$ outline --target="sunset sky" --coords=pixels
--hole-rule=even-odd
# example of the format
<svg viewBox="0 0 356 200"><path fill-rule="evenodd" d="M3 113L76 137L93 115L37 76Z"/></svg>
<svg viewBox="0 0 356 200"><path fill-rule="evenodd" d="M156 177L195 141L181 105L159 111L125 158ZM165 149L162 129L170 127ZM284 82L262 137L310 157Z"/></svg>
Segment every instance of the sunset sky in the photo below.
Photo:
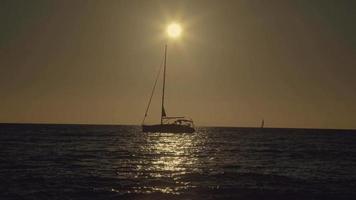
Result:
<svg viewBox="0 0 356 200"><path fill-rule="evenodd" d="M192 117L198 126L258 126L263 118L267 127L346 128L356 128L356 1L349 0L300 0L296 1L274 0L246 0L156 1L148 0L106 1L63 0L59 1L17 0L1 0L0 8L0 122L35 123L140 124L144 113L157 71L162 61L165 43L168 43L166 110L168 115L182 115ZM165 36L166 25L173 21L182 24L182 37L175 41L168 40ZM149 122L159 122L161 85L159 85L149 115Z"/></svg>

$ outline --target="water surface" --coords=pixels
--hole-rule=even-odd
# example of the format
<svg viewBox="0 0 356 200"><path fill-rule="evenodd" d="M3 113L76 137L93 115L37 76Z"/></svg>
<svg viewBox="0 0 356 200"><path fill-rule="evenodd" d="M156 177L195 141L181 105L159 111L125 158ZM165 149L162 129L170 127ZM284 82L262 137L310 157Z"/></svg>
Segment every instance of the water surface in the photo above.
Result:
<svg viewBox="0 0 356 200"><path fill-rule="evenodd" d="M280 129L228 128L199 128L197 132L192 134L142 133L139 126L98 126L76 125L0 125L0 199L331 199L351 199L356 197L356 131L324 130Z"/></svg>

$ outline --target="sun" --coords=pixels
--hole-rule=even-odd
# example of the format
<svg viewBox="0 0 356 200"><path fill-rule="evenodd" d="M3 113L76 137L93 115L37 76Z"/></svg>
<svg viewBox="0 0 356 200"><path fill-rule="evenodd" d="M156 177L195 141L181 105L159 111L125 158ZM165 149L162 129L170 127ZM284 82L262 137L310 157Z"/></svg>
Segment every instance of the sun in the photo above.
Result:
<svg viewBox="0 0 356 200"><path fill-rule="evenodd" d="M168 25L167 30L166 30L169 37L173 38L177 38L180 37L181 33L182 33L182 29L180 25L181 24L175 23L170 23L172 24Z"/></svg>

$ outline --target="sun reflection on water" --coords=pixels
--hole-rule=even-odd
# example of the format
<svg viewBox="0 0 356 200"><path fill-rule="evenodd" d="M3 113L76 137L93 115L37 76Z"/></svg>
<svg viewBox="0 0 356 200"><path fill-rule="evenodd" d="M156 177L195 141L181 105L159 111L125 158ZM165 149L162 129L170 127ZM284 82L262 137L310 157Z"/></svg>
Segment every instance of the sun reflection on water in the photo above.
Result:
<svg viewBox="0 0 356 200"><path fill-rule="evenodd" d="M149 145L147 151L156 155L152 162L151 169L157 172L162 172L155 175L162 176L166 176L173 177L178 175L187 173L189 169L190 170L194 169L194 165L197 163L197 159L194 154L196 150L194 147L196 140L196 135L186 134L156 133L158 134L149 135L147 139Z"/></svg>
<svg viewBox="0 0 356 200"><path fill-rule="evenodd" d="M148 178L164 180L167 184L158 183L150 188L146 188L142 191L157 192L175 194L179 194L183 190L194 187L190 182L184 181L184 176L192 172L199 170L198 163L199 161L197 156L198 150L199 152L198 143L202 141L199 139L198 134L185 134L163 133L151 133L146 135L147 146L142 147L145 152L152 156L151 163L145 170L150 172Z"/></svg>
<svg viewBox="0 0 356 200"><path fill-rule="evenodd" d="M130 187L123 190L115 189L114 188L110 191L121 193L133 193L140 194L159 193L178 194L187 189L196 187L193 183L189 182L187 176L192 173L199 173L201 166L199 154L202 150L204 139L199 133L187 134L161 133L146 133L142 135L141 143L136 151L138 155L136 159L127 160L127 164L120 163L121 168L117 173L117 177L121 179L137 180L139 184L135 184Z"/></svg>
<svg viewBox="0 0 356 200"><path fill-rule="evenodd" d="M192 172L199 170L197 152L199 151L197 143L201 142L197 134L184 134L162 133L157 133L153 134L149 134L147 137L147 142L148 146L145 147L147 151L154 156L148 169L154 173L150 173L151 178L163 178L168 179L173 183L166 185L158 185L153 187L150 191L157 191L162 193L179 194L182 190L194 187L196 187L189 182L183 180L184 176Z"/></svg>

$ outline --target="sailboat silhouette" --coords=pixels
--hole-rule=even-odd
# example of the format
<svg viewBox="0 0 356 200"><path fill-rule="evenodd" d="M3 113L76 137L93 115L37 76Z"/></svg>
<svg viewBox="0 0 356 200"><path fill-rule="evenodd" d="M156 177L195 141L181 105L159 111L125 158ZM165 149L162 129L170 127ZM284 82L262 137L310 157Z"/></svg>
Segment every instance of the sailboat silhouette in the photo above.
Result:
<svg viewBox="0 0 356 200"><path fill-rule="evenodd" d="M144 125L151 102L153 94L154 93L161 69L159 71L156 79L154 85L146 110L142 124L142 131L145 132L155 132L176 133L191 133L195 132L194 124L193 120L185 117L168 117L166 113L164 105L165 99L165 90L166 74L167 52L167 45L165 45L164 58L163 79L162 97L161 104L161 115L160 124L146 125L145 124Z"/></svg>

